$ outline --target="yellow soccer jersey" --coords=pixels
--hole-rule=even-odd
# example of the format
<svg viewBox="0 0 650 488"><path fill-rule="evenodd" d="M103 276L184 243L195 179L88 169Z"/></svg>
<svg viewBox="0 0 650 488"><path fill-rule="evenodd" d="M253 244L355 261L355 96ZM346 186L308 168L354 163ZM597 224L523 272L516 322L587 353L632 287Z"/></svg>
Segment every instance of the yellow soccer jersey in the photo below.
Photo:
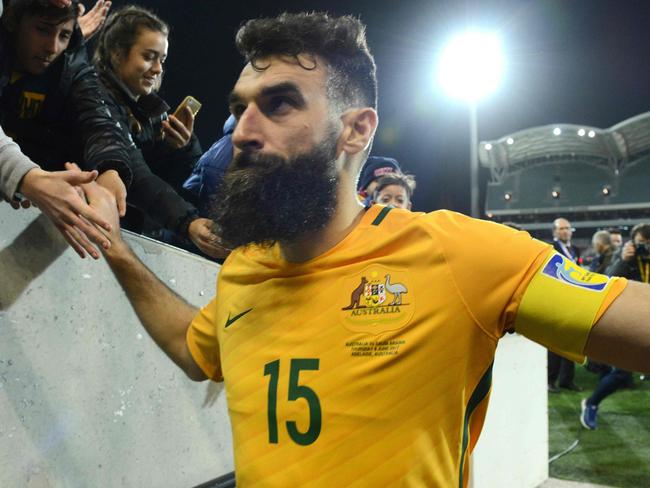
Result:
<svg viewBox="0 0 650 488"><path fill-rule="evenodd" d="M268 249L250 248L234 252L223 266L217 285L217 297L200 312L187 332L188 345L196 362L213 380L224 380L232 426L238 486L309 487L425 486L430 487L467 487L469 458L483 424L491 385L491 372L497 340L514 326L528 284L544 271L560 269L549 261L553 249L523 232L445 211L423 214L376 206L368 210L359 225L333 249L308 262L297 264L284 261L277 246ZM531 301L521 325L553 343L553 336L536 330L535 300ZM568 330L580 329L585 337L597 314L591 307L591 317L580 316L565 325ZM601 314L617 292L608 280L597 294ZM581 355L577 340L559 343L558 349ZM568 297L583 284L578 279L577 284L561 283ZM547 274L545 278L562 281Z"/></svg>

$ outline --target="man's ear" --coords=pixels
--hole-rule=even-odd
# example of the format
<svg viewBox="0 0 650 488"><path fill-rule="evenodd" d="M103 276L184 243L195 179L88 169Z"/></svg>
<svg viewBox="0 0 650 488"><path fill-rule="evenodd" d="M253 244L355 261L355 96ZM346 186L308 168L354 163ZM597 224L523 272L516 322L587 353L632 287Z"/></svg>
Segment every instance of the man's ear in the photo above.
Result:
<svg viewBox="0 0 650 488"><path fill-rule="evenodd" d="M376 111L368 107L350 110L344 113L341 118L344 127L339 140L339 149L350 155L358 154L366 149L369 145L375 133L378 122L378 116Z"/></svg>

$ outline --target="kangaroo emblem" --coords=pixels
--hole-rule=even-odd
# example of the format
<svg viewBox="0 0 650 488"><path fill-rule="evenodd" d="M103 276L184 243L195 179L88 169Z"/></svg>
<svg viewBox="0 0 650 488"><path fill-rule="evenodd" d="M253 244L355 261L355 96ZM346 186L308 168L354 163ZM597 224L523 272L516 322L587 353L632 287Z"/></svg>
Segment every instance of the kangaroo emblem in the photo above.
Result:
<svg viewBox="0 0 650 488"><path fill-rule="evenodd" d="M390 279L390 274L386 274L385 277L386 278L385 287L387 291L394 295L393 302L389 305L402 305L402 294L408 293L408 290L406 286L400 283L391 284Z"/></svg>
<svg viewBox="0 0 650 488"><path fill-rule="evenodd" d="M351 294L351 301L350 305L341 310L350 310L356 308L360 308L360 300L365 290L365 286L368 282L365 276L361 278L361 281L358 285Z"/></svg>

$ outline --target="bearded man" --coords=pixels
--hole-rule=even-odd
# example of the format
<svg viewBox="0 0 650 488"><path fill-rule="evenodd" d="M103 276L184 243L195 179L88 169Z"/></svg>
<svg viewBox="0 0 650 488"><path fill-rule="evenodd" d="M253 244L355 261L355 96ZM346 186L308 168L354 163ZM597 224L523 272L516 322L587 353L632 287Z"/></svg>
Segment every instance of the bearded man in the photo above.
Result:
<svg viewBox="0 0 650 488"><path fill-rule="evenodd" d="M363 209L356 197L357 178L377 128L375 64L365 42L364 27L356 18L304 12L248 21L237 34L237 45L247 62L230 96L230 108L238 123L233 133L234 160L225 178L215 216L216 232L234 249L218 276L217 296L200 311L187 304L146 269L114 230L106 257L150 336L191 379L225 381L233 434L237 486L468 486L469 457L483 425L490 390L492 365L498 338L511 329L576 360L584 355L637 370L650 370L650 333L644 320L650 299L649 288L625 280L589 274L526 233L445 211L426 214L380 206ZM91 204L115 224L114 205L101 189L91 189Z"/></svg>

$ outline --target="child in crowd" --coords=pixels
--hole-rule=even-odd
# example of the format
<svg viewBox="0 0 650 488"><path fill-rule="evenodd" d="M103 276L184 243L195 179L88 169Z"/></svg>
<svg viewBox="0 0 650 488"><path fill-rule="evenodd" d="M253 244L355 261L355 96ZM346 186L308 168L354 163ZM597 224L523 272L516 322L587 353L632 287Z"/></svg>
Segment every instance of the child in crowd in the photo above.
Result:
<svg viewBox="0 0 650 488"><path fill-rule="evenodd" d="M415 177L412 175L407 175L394 172L381 177L377 180L377 184L374 191L373 202L384 205L389 205L398 208L402 208L410 210L412 207L412 196L416 186Z"/></svg>

